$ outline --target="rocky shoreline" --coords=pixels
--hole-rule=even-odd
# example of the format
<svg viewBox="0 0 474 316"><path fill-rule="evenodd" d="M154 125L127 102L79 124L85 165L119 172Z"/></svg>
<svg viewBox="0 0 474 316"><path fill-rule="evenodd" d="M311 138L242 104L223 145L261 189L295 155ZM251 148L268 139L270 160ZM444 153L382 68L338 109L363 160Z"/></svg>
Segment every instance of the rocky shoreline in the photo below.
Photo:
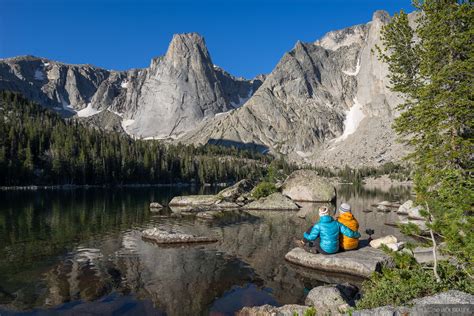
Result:
<svg viewBox="0 0 474 316"><path fill-rule="evenodd" d="M176 196L169 202L168 206L173 213L191 215L203 212L229 210L249 211L252 210L299 211L301 207L301 202L325 202L330 203L336 200L336 189L333 184L324 178L319 176L315 171L307 170L297 170L290 175L281 185L278 191L266 196L258 198L255 197L255 189L258 187L252 181L244 179L238 182L232 186L224 189L214 195L198 195ZM152 209L155 202L152 202L150 206Z"/></svg>
<svg viewBox="0 0 474 316"><path fill-rule="evenodd" d="M113 188L135 188L158 187L199 187L198 183L192 182L178 182L176 183L171 183L149 184L124 184L102 185L92 185L88 184L82 185L71 184L55 185L36 185L14 186L0 186L0 191L25 191L32 190L30 191L39 190L66 190L81 189L100 188L104 188L108 189ZM201 186L208 187L226 187L232 183L220 183L212 184L206 183Z"/></svg>
<svg viewBox="0 0 474 316"><path fill-rule="evenodd" d="M267 305L252 307L245 307L235 314L241 316L289 316L320 315L342 315L365 316L375 316L384 315L388 316L417 315L471 315L474 310L474 295L454 290L451 290L433 295L415 299L403 306L384 306L372 309L360 310L355 310L355 303L360 295L357 288L349 284L339 284L335 285L321 286L312 289L308 294L305 301L305 305L291 304L278 307Z"/></svg>
<svg viewBox="0 0 474 316"><path fill-rule="evenodd" d="M249 211L283 211L299 212L306 201L332 203L336 197L336 190L332 183L318 176L316 172L299 170L291 175L279 186L279 190L267 196L256 199L254 195L255 183L248 180L242 180L214 195L175 196L168 204L172 216L194 216L198 219L212 221L228 214L245 214ZM388 235L374 240L361 240L358 250L342 252L332 255L312 254L301 248L293 248L285 256L286 261L314 274L322 271L339 275L349 275L356 278L367 279L374 273L380 272L383 267L389 267L393 265L391 257L381 250L383 244L393 251L411 251L416 260L422 263L431 263L432 248L418 248L411 250L404 250L404 242L399 242L395 236ZM355 304L362 294L357 286L347 283L337 283L313 288L308 294L304 305L291 304L278 307L267 305L243 308L236 315L254 316L261 315L305 315L314 311L318 314L329 314L376 315L390 311L396 315L414 310L423 302L433 300L433 297L421 298L416 301L414 306L404 307L396 307L386 306L371 310L354 311ZM399 221L393 225L413 223L423 230L421 208L414 205L412 201L402 203L390 201L382 201L371 206L368 212L396 213L399 217ZM156 228L142 232L142 238L162 244L211 242L218 241L211 236L198 236L174 232L159 232ZM461 297L466 301L472 301L472 295L454 291L438 294L446 302L459 302L455 299ZM150 204L150 210L159 211L164 207L156 202Z"/></svg>

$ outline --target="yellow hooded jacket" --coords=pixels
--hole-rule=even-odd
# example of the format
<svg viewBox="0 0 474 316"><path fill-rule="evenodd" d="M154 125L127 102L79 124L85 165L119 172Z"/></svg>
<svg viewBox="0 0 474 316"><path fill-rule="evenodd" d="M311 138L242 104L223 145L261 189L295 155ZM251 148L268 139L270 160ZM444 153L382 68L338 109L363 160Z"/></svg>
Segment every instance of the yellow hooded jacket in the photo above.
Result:
<svg viewBox="0 0 474 316"><path fill-rule="evenodd" d="M355 218L352 213L348 212L346 212L341 214L338 218L338 222L339 222L349 228L355 232L358 231L359 227L359 223L358 222ZM360 241L356 238L350 238L342 234L341 233L339 237L340 239L340 247L345 250L352 250L357 248L358 246L358 241Z"/></svg>

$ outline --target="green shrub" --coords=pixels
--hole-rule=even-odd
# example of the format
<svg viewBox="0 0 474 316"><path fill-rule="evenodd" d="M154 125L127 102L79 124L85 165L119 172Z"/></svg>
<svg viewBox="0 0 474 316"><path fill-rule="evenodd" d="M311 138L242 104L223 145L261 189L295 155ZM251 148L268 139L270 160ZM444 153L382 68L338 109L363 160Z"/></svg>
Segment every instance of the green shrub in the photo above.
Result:
<svg viewBox="0 0 474 316"><path fill-rule="evenodd" d="M306 309L303 315L304 316L316 316L317 312L316 314L316 309L313 307L308 307L310 308ZM293 316L300 316L298 312L295 311L293 314Z"/></svg>
<svg viewBox="0 0 474 316"><path fill-rule="evenodd" d="M313 307L308 308L304 313L304 316L316 316L316 309Z"/></svg>
<svg viewBox="0 0 474 316"><path fill-rule="evenodd" d="M403 305L416 298L427 296L452 289L458 290L470 293L474 293L474 287L468 275L451 264L445 261L439 262L438 271L441 278L441 282L437 283L431 268L417 263L412 256L402 253L393 253L395 264L395 269L384 268L381 273L374 273L369 280L365 281L362 286L363 298L357 302L357 309L365 309L388 305L397 306Z"/></svg>
<svg viewBox="0 0 474 316"><path fill-rule="evenodd" d="M268 182L267 182L263 181L265 182L261 182L253 189L252 194L252 196L257 199L268 196L269 195L277 191L275 184Z"/></svg>

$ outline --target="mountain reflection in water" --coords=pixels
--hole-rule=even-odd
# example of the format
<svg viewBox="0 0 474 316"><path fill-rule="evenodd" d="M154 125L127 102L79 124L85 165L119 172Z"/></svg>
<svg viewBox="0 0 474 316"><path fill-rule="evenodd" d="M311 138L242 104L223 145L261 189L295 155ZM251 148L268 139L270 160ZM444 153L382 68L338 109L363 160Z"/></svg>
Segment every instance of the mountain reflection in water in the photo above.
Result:
<svg viewBox="0 0 474 316"><path fill-rule="evenodd" d="M356 283L361 281L344 276L311 271L294 266L284 261L284 254L294 246L293 242L317 219L317 204L304 205L308 210L307 220L301 219L293 212L254 211L244 216L233 216L212 222L189 217L179 218L163 217L150 212L148 206L152 200L166 204L174 195L200 193L190 188L133 188L116 190L95 188L52 191L20 191L0 192L0 314L21 313L27 315L40 315L50 312L71 314L92 311L103 314L186 315L230 315L244 306L272 304L302 303L308 290L317 285L347 280ZM395 228L383 224L393 219L394 213L361 212L372 204L384 200L406 200L410 194L408 188L398 188L391 192L369 191L350 186L341 186L338 191L339 203L343 200L350 202L364 232L367 227L375 229L375 237L388 234L400 235ZM164 247L143 241L140 236L140 230L155 227L197 234L217 236L220 241L213 244ZM212 189L206 188L202 193L211 193Z"/></svg>

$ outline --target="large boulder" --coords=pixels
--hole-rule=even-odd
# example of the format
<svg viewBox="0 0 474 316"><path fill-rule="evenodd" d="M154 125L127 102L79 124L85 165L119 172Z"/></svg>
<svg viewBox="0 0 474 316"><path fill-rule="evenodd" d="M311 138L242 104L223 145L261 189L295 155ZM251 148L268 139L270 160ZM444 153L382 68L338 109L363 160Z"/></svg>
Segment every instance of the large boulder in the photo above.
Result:
<svg viewBox="0 0 474 316"><path fill-rule="evenodd" d="M234 315L239 316L304 316L307 310L311 309L311 307L301 305L291 304L287 304L289 305L284 305L280 307L270 306L272 305L266 305L251 307L245 307L239 311Z"/></svg>
<svg viewBox="0 0 474 316"><path fill-rule="evenodd" d="M369 247L364 247L357 250L336 253L331 255L315 254L310 253L300 248L295 248L285 255L285 259L292 263L317 270L333 272L357 276L366 278L376 271L380 271L383 266L391 264L391 259L380 250Z"/></svg>
<svg viewBox="0 0 474 316"><path fill-rule="evenodd" d="M142 239L152 241L159 244L169 244L192 243L215 242L219 240L215 237L201 236L197 236L189 234L180 233L174 232L170 232L159 230L156 228L151 229L147 229L142 232Z"/></svg>
<svg viewBox="0 0 474 316"><path fill-rule="evenodd" d="M288 177L283 184L282 189L282 193L295 201L318 202L328 202L333 201L336 197L336 188L324 178L320 177L314 170L297 170Z"/></svg>
<svg viewBox="0 0 474 316"><path fill-rule="evenodd" d="M440 305L461 304L459 305L474 305L474 295L463 292L456 290L451 290L430 296L429 296L413 300L411 303L415 306ZM474 306L471 306L471 313L474 309Z"/></svg>
<svg viewBox="0 0 474 316"><path fill-rule="evenodd" d="M408 216L410 219L419 220L425 220L425 218L421 215L421 211L424 209L420 206L415 206L417 207L410 208L408 211Z"/></svg>
<svg viewBox="0 0 474 316"><path fill-rule="evenodd" d="M352 312L352 315L357 316L402 315L473 315L474 295L455 290L448 290L450 291L439 293L434 295L416 299L411 301L407 306L394 307L390 306L385 306L372 309L361 310Z"/></svg>
<svg viewBox="0 0 474 316"><path fill-rule="evenodd" d="M398 208L397 213L401 215L408 215L408 210L412 208L413 206L413 201L411 200L409 200L404 203Z"/></svg>
<svg viewBox="0 0 474 316"><path fill-rule="evenodd" d="M242 209L249 210L297 210L300 208L292 200L278 192L277 192L265 197L259 199L259 200L255 201L243 206Z"/></svg>
<svg viewBox="0 0 474 316"><path fill-rule="evenodd" d="M305 301L305 305L313 306L320 315L333 315L347 312L351 307L350 303L358 292L357 288L348 284L342 285L335 285L319 286L312 289L308 294ZM348 293L350 297L347 296Z"/></svg>
<svg viewBox="0 0 474 316"><path fill-rule="evenodd" d="M226 200L235 201L244 194L249 193L252 189L254 185L252 181L247 179L243 179L232 186L222 190L217 194L220 198L222 198Z"/></svg>
<svg viewBox="0 0 474 316"><path fill-rule="evenodd" d="M397 213L400 215L405 215L407 216L411 219L418 220L424 220L424 218L421 214L420 212L423 208L420 206L414 206L414 205L413 201L409 200L408 200L398 208Z"/></svg>

